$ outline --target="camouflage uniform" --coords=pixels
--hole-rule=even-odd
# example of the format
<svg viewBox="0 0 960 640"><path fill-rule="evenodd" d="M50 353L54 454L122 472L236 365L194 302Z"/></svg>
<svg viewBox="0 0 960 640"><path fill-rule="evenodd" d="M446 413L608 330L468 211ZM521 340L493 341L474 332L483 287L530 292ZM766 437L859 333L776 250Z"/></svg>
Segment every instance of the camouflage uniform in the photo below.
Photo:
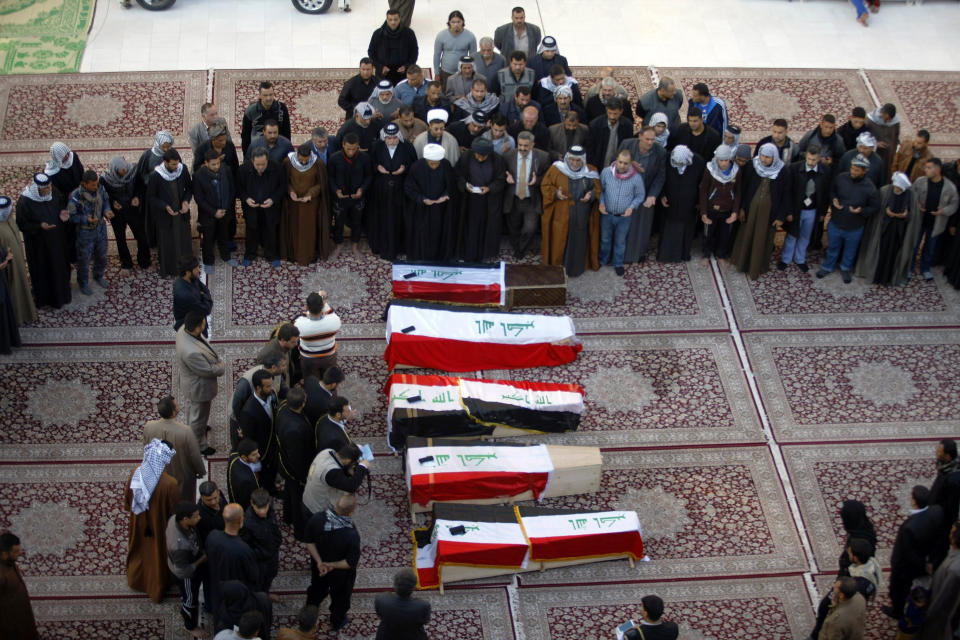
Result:
<svg viewBox="0 0 960 640"><path fill-rule="evenodd" d="M98 185L96 194L89 192L82 185L70 193L67 209L72 223L76 224L77 281L81 288L87 285L89 277L91 256L93 260L93 278L98 281L103 278L107 260L107 234L105 213L110 210L109 199L104 188ZM96 222L90 223L87 217L96 217Z"/></svg>

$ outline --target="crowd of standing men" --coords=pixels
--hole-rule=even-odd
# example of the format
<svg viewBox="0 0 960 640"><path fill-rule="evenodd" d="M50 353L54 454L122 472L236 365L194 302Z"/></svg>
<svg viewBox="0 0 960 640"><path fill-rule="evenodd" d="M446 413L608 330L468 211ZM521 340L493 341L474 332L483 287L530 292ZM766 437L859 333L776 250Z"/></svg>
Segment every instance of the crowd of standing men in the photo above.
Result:
<svg viewBox="0 0 960 640"><path fill-rule="evenodd" d="M266 80L243 115L239 153L215 105L206 102L190 135L194 164L186 168L169 132L161 131L135 165L118 155L102 175L85 168L77 154L60 142L16 202L0 197L0 267L12 276L0 279L0 352L20 345L16 325L36 320L36 306L59 308L71 301L71 264L82 295L92 295L90 280L106 289L106 222L113 227L122 269L150 268L155 247L159 275L173 278L179 394L158 401L159 419L144 427L144 462L132 472L123 499L131 515L127 583L160 602L172 582L179 588L184 625L196 638L206 635L199 620L201 586L216 638L269 638L282 536L273 499L283 497L282 516L309 557L311 581L298 629L281 630L278 638L310 637L319 625L318 605L330 595L330 629L345 628L361 548L354 518L371 463L349 436L350 402L336 393L345 376L336 363L336 335L341 325L323 290L309 295L303 316L278 326L238 381L231 399L226 487L205 480L210 412L225 365L207 336L206 318L213 305L191 245L191 208L196 205L203 268L209 273L218 258L229 267L249 266L261 256L275 268L285 259L304 265L333 257L347 238L356 253L364 240L383 259L484 261L499 258L505 229L515 259L538 250L544 264L563 265L571 278L608 264L622 277L627 263L643 263L655 237L657 261L687 261L700 234L704 259L714 256L756 279L770 266L775 232L786 231L777 269L807 269L807 251L822 244L826 254L815 277L827 277L838 265L845 283L855 274L882 285L901 285L918 271L932 280L931 265L943 263L947 280L960 289L960 241L956 233L958 166L933 157L926 130L903 143L895 107L856 108L840 127L834 114L823 114L819 125L793 141L782 118L753 150L743 143L724 101L699 82L692 87L683 123L684 92L666 77L634 103L612 76L583 92L554 38L542 34L517 6L509 22L478 42L455 10L434 43L434 81L425 81L416 37L394 9L372 36L368 54L338 96L347 120L334 136L320 127L294 146L289 111ZM960 542L955 525L960 488L956 444L945 439L937 450L938 477L933 489L913 488L914 513L901 529L894 549L890 615L925 638L940 638L957 611ZM854 638L863 618L861 601L876 593L875 535L865 512L845 503L844 524L850 535L834 591L823 601L813 638ZM422 636L430 606L411 597L417 578L405 570L395 576L395 595L376 600L383 622L377 638ZM16 573L14 538L3 538L0 559ZM243 257L233 258L238 218L246 227ZM135 257L126 244L127 226L136 242Z"/></svg>

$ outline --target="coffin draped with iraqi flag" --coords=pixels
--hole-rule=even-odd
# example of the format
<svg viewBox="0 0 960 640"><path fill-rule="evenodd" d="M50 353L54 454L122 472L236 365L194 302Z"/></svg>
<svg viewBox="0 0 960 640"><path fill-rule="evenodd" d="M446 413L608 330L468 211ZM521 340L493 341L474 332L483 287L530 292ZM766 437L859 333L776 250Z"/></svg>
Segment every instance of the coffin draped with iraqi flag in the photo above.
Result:
<svg viewBox="0 0 960 640"><path fill-rule="evenodd" d="M507 312L407 301L393 301L388 310L386 328L387 347L383 356L390 370L400 366L420 367L457 372L491 369L513 369L560 365L574 361L583 347L577 338L572 319L568 316L550 316Z"/></svg>
<svg viewBox="0 0 960 640"><path fill-rule="evenodd" d="M393 450L403 449L408 437L465 437L494 435L499 431L505 435L508 429L539 433L558 433L578 430L584 408L583 389L579 385L502 380L486 380L433 375L392 374L386 385L388 400L388 443Z"/></svg>
<svg viewBox="0 0 960 640"><path fill-rule="evenodd" d="M505 263L491 264L452 265L410 262L395 262L392 267L392 292L394 297L400 299L412 299L467 304L503 306L506 302Z"/></svg>
<svg viewBox="0 0 960 640"><path fill-rule="evenodd" d="M627 558L638 560L645 558L640 521L635 511L594 511L549 509L537 507L436 504L430 526L412 531L414 546L414 564L420 589L438 588L443 583L489 575L535 570L602 559ZM459 568L472 568L479 571L473 572Z"/></svg>

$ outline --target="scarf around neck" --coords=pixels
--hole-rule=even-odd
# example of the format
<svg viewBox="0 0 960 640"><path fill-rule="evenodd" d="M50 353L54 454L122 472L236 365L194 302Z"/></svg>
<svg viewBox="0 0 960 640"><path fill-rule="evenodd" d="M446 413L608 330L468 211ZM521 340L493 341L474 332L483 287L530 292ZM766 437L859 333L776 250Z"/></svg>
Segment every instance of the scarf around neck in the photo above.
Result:
<svg viewBox="0 0 960 640"><path fill-rule="evenodd" d="M183 162L180 162L176 171L171 173L166 167L164 162L160 162L154 170L157 173L167 181L175 181L180 177L183 171Z"/></svg>
<svg viewBox="0 0 960 640"><path fill-rule="evenodd" d="M753 167L757 174L762 178L776 179L784 165L780 152L773 143L766 143L760 147L760 152L753 159ZM762 156L773 157L773 162L769 167L762 162Z"/></svg>
<svg viewBox="0 0 960 640"><path fill-rule="evenodd" d="M569 152L565 155L563 160L558 160L552 164L569 179L573 180L586 178L599 179L599 176L596 171L589 169L585 155L574 155ZM580 158L582 162L581 168L575 172L566 162L571 158Z"/></svg>
<svg viewBox="0 0 960 640"><path fill-rule="evenodd" d="M287 157L293 167L300 172L305 172L311 169L319 157L315 153L311 152L310 157L307 163L300 162L298 155L296 151L292 151L287 154Z"/></svg>
<svg viewBox="0 0 960 640"><path fill-rule="evenodd" d="M145 512L149 509L149 501L165 468L177 451L158 438L154 438L144 447L144 456L142 464L134 472L131 479L130 487L133 491L132 510L135 515Z"/></svg>
<svg viewBox="0 0 960 640"><path fill-rule="evenodd" d="M725 172L719 168L716 156L707 165L707 169L712 177L718 182L724 184L734 181L739 171L739 166L731 158L730 162L730 166L726 172Z"/></svg>
<svg viewBox="0 0 960 640"><path fill-rule="evenodd" d="M44 172L49 176L56 175L62 169L69 169L74 163L75 155L65 143L61 142L56 142L51 146L50 153L50 159L46 164ZM63 160L64 155L67 155L67 159Z"/></svg>
<svg viewBox="0 0 960 640"><path fill-rule="evenodd" d="M133 182L136 176L131 163L127 162L123 156L116 156L111 159L108 169L102 175L103 181L113 188L120 188L129 183ZM126 172L122 177L118 172L126 168Z"/></svg>
<svg viewBox="0 0 960 640"><path fill-rule="evenodd" d="M618 172L616 166L616 162L613 162L610 166L613 175L616 179L623 180L629 180L638 173L631 162L628 171L622 174Z"/></svg>

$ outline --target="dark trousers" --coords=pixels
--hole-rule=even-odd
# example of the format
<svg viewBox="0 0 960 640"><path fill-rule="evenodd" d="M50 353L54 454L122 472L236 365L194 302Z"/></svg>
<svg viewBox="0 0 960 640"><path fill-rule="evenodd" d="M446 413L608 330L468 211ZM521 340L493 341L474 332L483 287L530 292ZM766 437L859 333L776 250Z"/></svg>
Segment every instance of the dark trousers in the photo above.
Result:
<svg viewBox="0 0 960 640"><path fill-rule="evenodd" d="M540 226L540 219L542 212L539 202L535 202L533 198L529 197L522 200L514 196L510 210L507 214L507 221L512 247L517 259L522 258L528 251Z"/></svg>
<svg viewBox="0 0 960 640"><path fill-rule="evenodd" d="M337 356L335 351L333 354L322 357L301 357L301 369L303 377L314 375L321 380L326 369L337 364Z"/></svg>
<svg viewBox="0 0 960 640"><path fill-rule="evenodd" d="M352 592L356 576L356 570L332 570L322 577L318 574L316 562L311 558L311 582L307 590L307 605L319 606L326 596L330 594L330 624L336 627L344 621L350 608Z"/></svg>
<svg viewBox="0 0 960 640"><path fill-rule="evenodd" d="M397 10L400 14L402 26L409 27L411 22L412 16L414 10L415 0L389 0L389 8Z"/></svg>
<svg viewBox="0 0 960 640"><path fill-rule="evenodd" d="M246 223L246 244L244 258L248 260L256 259L259 247L263 247L264 258L269 261L279 260L279 237L278 220L273 219L272 210L267 210L260 208L251 208L244 205L244 215Z"/></svg>
<svg viewBox="0 0 960 640"><path fill-rule="evenodd" d="M110 220L114 233L122 268L133 268L132 257L127 245L126 230L129 225L135 239L137 248L137 264L142 268L148 268L151 263L148 238L147 239L142 217L138 212L131 209L132 213L127 213L125 208L119 212L114 211L114 217Z"/></svg>
<svg viewBox="0 0 960 640"><path fill-rule="evenodd" d="M350 230L350 240L355 243L359 242L362 234L362 221L365 203L363 198L358 199L344 198L336 198L334 204L334 243L341 244L344 240L344 225L349 226Z"/></svg>
<svg viewBox="0 0 960 640"><path fill-rule="evenodd" d="M892 572L889 581L889 593L891 601L891 607L893 611L898 617L902 616L905 604L910 592L914 577L908 574L901 572Z"/></svg>
<svg viewBox="0 0 960 640"><path fill-rule="evenodd" d="M203 264L212 266L215 262L215 245L219 252L221 259L225 262L230 259L229 243L231 238L230 233L230 220L231 212L228 211L222 218L216 219L213 215L205 216L200 226L201 238L201 244Z"/></svg>
<svg viewBox="0 0 960 640"><path fill-rule="evenodd" d="M202 582L207 594L206 564L202 564L197 567L192 578L179 579L175 575L173 578L177 585L181 598L180 614L188 631L196 628L198 623L199 609L199 593Z"/></svg>
<svg viewBox="0 0 960 640"><path fill-rule="evenodd" d="M816 619L814 628L810 635L815 640L819 638L819 634L826 618L829 612L829 607L831 603L832 590L821 600L818 606Z"/></svg>
<svg viewBox="0 0 960 640"><path fill-rule="evenodd" d="M730 212L708 212L707 216L713 224L705 225L705 229L703 243L703 258L709 258L714 255L719 259L725 259L729 257L730 251L730 231L732 224L727 224L724 220L730 216Z"/></svg>

